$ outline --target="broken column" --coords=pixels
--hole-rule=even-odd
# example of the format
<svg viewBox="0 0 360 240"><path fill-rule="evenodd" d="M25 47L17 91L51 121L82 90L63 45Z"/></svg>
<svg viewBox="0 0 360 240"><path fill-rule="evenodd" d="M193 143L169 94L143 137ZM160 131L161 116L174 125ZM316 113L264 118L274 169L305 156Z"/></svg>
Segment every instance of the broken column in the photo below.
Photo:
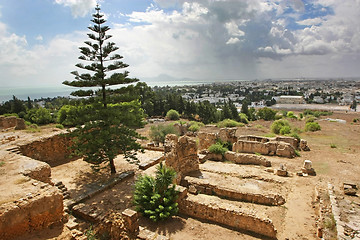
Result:
<svg viewBox="0 0 360 240"><path fill-rule="evenodd" d="M122 212L122 216L124 220L124 224L127 230L131 233L135 233L139 231L138 215L136 211L129 209L127 209Z"/></svg>
<svg viewBox="0 0 360 240"><path fill-rule="evenodd" d="M307 174L312 176L316 176L316 172L315 171L313 167L312 169L312 162L309 160L305 160L304 163L304 165L302 169L301 170L303 174Z"/></svg>
<svg viewBox="0 0 360 240"><path fill-rule="evenodd" d="M177 172L176 183L179 184L182 177L186 174L190 172L199 170L199 159L197 153L197 144L194 140L187 136L183 136L178 138L175 134L170 134L166 136L165 145L165 162L167 166L173 168Z"/></svg>
<svg viewBox="0 0 360 240"><path fill-rule="evenodd" d="M279 176L287 176L288 174L287 169L285 165L286 164L280 164L280 165L279 169L276 170L276 174Z"/></svg>

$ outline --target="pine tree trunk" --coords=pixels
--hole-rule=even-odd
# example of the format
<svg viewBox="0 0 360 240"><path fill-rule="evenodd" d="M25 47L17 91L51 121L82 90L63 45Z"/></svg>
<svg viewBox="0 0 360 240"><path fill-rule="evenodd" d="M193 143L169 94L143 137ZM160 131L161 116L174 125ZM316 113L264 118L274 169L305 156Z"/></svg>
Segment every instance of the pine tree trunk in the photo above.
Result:
<svg viewBox="0 0 360 240"><path fill-rule="evenodd" d="M111 174L115 174L116 173L115 164L114 166L114 161L115 160L111 159L109 161L111 172Z"/></svg>

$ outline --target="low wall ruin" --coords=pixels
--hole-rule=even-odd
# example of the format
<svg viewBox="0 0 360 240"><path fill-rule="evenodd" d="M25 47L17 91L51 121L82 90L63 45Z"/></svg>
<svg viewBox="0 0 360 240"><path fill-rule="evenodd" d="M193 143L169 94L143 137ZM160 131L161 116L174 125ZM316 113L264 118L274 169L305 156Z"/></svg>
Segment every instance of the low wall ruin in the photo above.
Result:
<svg viewBox="0 0 360 240"><path fill-rule="evenodd" d="M69 148L71 145L71 140L68 136L59 134L51 137L45 138L39 139L41 140L34 141L28 144L19 146L19 148L22 154L28 157L45 162L51 165L55 165L59 162L70 159L71 150Z"/></svg>
<svg viewBox="0 0 360 240"><path fill-rule="evenodd" d="M187 194L187 190L181 190L180 196L178 200L179 206L179 212L186 215L200 219L207 220L225 225L237 229L244 230L252 232L266 236L272 238L276 238L277 231L274 226L272 222L269 218L261 218L256 216L252 213L248 213L243 210L240 210L238 206L230 205L223 206L215 202L209 203L203 202L199 199L197 199L195 195Z"/></svg>
<svg viewBox="0 0 360 240"><path fill-rule="evenodd" d="M5 116L0 116L0 130L1 128L3 129L14 128L17 130L22 130L26 128L25 122L23 119L15 117L16 116L3 117Z"/></svg>
<svg viewBox="0 0 360 240"><path fill-rule="evenodd" d="M201 179L196 178L188 176L186 176L181 183L181 185L187 187L192 186L196 189L198 193L201 193L209 195L215 195L221 197L228 198L234 200L247 202L259 204L272 206L276 206L283 205L285 201L284 197L278 194L262 194L247 192L242 192L227 188L222 186L218 186L210 183Z"/></svg>
<svg viewBox="0 0 360 240"><path fill-rule="evenodd" d="M60 221L63 215L63 197L59 190L56 187L46 184L38 188L37 192L29 193L25 197L13 202L6 203L0 206L0 239L5 240L14 238L30 232L48 227L52 223Z"/></svg>
<svg viewBox="0 0 360 240"><path fill-rule="evenodd" d="M235 152L246 153L258 153L264 155L268 155L272 156L274 155L291 158L295 157L296 155L294 147L288 143L277 141L272 141L263 143L263 142L256 141L238 140L237 142L233 144L233 149L231 149Z"/></svg>
<svg viewBox="0 0 360 240"><path fill-rule="evenodd" d="M224 158L229 161L233 162L237 164L242 164L261 165L267 167L271 167L271 162L265 158L266 157L251 154L243 153L237 153L232 151L228 151L224 154Z"/></svg>

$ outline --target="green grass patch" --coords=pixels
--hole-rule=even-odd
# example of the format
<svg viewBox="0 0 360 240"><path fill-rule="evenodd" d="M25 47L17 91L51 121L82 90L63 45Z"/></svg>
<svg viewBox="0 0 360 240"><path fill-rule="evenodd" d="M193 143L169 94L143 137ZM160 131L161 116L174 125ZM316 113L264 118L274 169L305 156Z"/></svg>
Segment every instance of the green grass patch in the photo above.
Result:
<svg viewBox="0 0 360 240"><path fill-rule="evenodd" d="M243 127L246 125L243 123L241 123L231 119L226 119L222 121L221 121L216 124L216 126L220 128L231 127Z"/></svg>
<svg viewBox="0 0 360 240"><path fill-rule="evenodd" d="M4 166L5 164L5 162L4 161L0 161L0 167Z"/></svg>
<svg viewBox="0 0 360 240"><path fill-rule="evenodd" d="M336 144L330 144L330 147L333 148L337 148Z"/></svg>

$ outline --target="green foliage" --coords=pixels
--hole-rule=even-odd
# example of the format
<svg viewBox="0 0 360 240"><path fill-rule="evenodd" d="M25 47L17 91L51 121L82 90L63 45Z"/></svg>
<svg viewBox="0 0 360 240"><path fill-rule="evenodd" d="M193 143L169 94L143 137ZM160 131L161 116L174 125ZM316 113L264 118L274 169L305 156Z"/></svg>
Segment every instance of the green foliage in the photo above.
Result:
<svg viewBox="0 0 360 240"><path fill-rule="evenodd" d="M165 138L167 134L174 134L179 135L179 133L176 129L172 124L167 124L169 125L157 125L151 126L150 131L150 138L157 143L163 143L165 142Z"/></svg>
<svg viewBox="0 0 360 240"><path fill-rule="evenodd" d="M265 107L263 108L262 108L257 111L257 115L259 119L264 119L266 121L275 120L275 116L277 112L277 111L274 110L266 107Z"/></svg>
<svg viewBox="0 0 360 240"><path fill-rule="evenodd" d="M239 119L241 120L239 120L241 123L248 124L249 121L247 115L243 113L239 113Z"/></svg>
<svg viewBox="0 0 360 240"><path fill-rule="evenodd" d="M64 126L61 124L56 124L55 127L60 129L64 129Z"/></svg>
<svg viewBox="0 0 360 240"><path fill-rule="evenodd" d="M337 146L336 145L332 143L331 145L330 143L330 147L333 148L337 148Z"/></svg>
<svg viewBox="0 0 360 240"><path fill-rule="evenodd" d="M101 163L106 162L109 164L111 173L116 173L114 159L119 153L123 153L125 157L135 161L135 152L140 149L140 144L136 141L143 138L133 129L129 128L141 125L144 116L143 112L140 108L140 102L135 101L129 92L132 87L117 88L114 86L134 83L140 80L128 77L129 71L117 72L112 71L123 69L129 66L122 62L123 56L113 53L119 49L114 43L108 40L113 36L105 34L110 28L104 25L106 21L98 6L95 7L96 12L91 21L95 25L88 27L92 32L87 34L90 40L85 42L86 46L79 48L81 54L79 58L83 63L76 64L76 67L80 68L82 72L74 71L70 73L74 75L75 80L71 81L64 81L63 84L74 87L87 89L82 91L82 89L72 92L71 95L79 97L86 97L86 105L84 102L84 109L75 109L70 108L70 110L64 109L64 113L59 114L59 123L66 125L79 125L85 123L70 134L74 137L73 149L76 155L82 156L85 161L92 163L94 168L97 169ZM146 89L139 87L138 92ZM82 110L87 114L81 116ZM72 110L75 113L69 114Z"/></svg>
<svg viewBox="0 0 360 240"><path fill-rule="evenodd" d="M204 124L200 122L192 121L190 122L189 123L190 126L188 128L189 131L195 132L199 131L200 128L204 126Z"/></svg>
<svg viewBox="0 0 360 240"><path fill-rule="evenodd" d="M303 113L300 113L299 116L300 120L301 119L304 117Z"/></svg>
<svg viewBox="0 0 360 240"><path fill-rule="evenodd" d="M321 130L321 127L318 122L309 122L307 123L306 123L305 127L305 131L310 131L312 132Z"/></svg>
<svg viewBox="0 0 360 240"><path fill-rule="evenodd" d="M301 157L301 155L299 151L295 149L295 154L297 157Z"/></svg>
<svg viewBox="0 0 360 240"><path fill-rule="evenodd" d="M299 135L295 132L294 133L294 129L293 132L289 134L287 134L287 136L295 138L300 141L301 139Z"/></svg>
<svg viewBox="0 0 360 240"><path fill-rule="evenodd" d="M280 130L284 127L290 127L289 121L285 120L279 119L281 120L277 120L272 123L271 127L271 131L276 134L280 134Z"/></svg>
<svg viewBox="0 0 360 240"><path fill-rule="evenodd" d="M309 116L307 116L305 122L307 123L311 122L315 122L316 121L316 117L315 117L311 115Z"/></svg>
<svg viewBox="0 0 360 240"><path fill-rule="evenodd" d="M0 167L1 167L6 163L4 161L0 161Z"/></svg>
<svg viewBox="0 0 360 240"><path fill-rule="evenodd" d="M221 121L216 124L216 126L220 128L229 127L241 127L245 126L244 124L231 119L226 119L222 121Z"/></svg>
<svg viewBox="0 0 360 240"><path fill-rule="evenodd" d="M360 122L360 119L358 118L354 118L353 121L354 123L359 122Z"/></svg>
<svg viewBox="0 0 360 240"><path fill-rule="evenodd" d="M333 114L333 112L325 111L318 111L308 110L304 110L304 112L303 112L305 116L310 115L312 115L316 117L317 118L321 116L328 116Z"/></svg>
<svg viewBox="0 0 360 240"><path fill-rule="evenodd" d="M228 150L228 148L224 147L223 144L222 144L218 142L219 143L212 144L208 149L210 153L219 154L223 155L224 157L224 155Z"/></svg>
<svg viewBox="0 0 360 240"><path fill-rule="evenodd" d="M5 117L14 116L18 118L19 118L19 115L16 113L4 113L6 114L1 115Z"/></svg>
<svg viewBox="0 0 360 240"><path fill-rule="evenodd" d="M53 118L50 111L48 109L44 108L36 108L38 109L32 108L34 109L30 109L25 116L25 120L30 121L31 123L40 124L38 125L48 124L53 122Z"/></svg>
<svg viewBox="0 0 360 240"><path fill-rule="evenodd" d="M287 115L285 115L289 118L292 118L297 119L297 117L295 116L293 111L291 111L287 112Z"/></svg>
<svg viewBox="0 0 360 240"><path fill-rule="evenodd" d="M173 109L171 109L167 112L166 117L167 119L172 120L177 120L181 117L180 116L179 112Z"/></svg>
<svg viewBox="0 0 360 240"><path fill-rule="evenodd" d="M134 203L136 207L136 210L155 222L166 219L171 216L175 215L178 211L178 204L175 202L178 196L178 192L179 191L175 190L176 185L172 183L176 175L176 173L173 169L166 167L161 162L157 169L155 178L151 176L145 175L139 177L135 183L134 199Z"/></svg>
<svg viewBox="0 0 360 240"><path fill-rule="evenodd" d="M280 130L280 134L283 135L290 134L291 132L291 127L289 126L283 126Z"/></svg>

